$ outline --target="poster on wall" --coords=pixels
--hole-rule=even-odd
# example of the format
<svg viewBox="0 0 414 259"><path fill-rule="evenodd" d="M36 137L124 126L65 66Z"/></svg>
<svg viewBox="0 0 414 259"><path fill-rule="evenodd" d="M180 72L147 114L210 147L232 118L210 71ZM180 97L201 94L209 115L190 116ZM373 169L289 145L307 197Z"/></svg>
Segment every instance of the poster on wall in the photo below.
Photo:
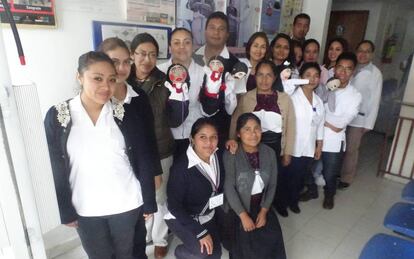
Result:
<svg viewBox="0 0 414 259"><path fill-rule="evenodd" d="M150 34L155 38L159 45L159 59L165 59L169 58L168 47L168 38L171 32L171 28L166 26L164 27L160 26L144 25L131 24L97 21L92 21L93 29L93 37L94 49L97 50L101 42L105 39L111 37L117 37L123 40L129 47L133 39L137 34L146 32Z"/></svg>
<svg viewBox="0 0 414 259"><path fill-rule="evenodd" d="M228 46L240 47L244 47L253 33L259 30L260 20L260 1L254 0L227 0L227 4L226 13L229 19L229 30L230 34L229 39L227 43Z"/></svg>
<svg viewBox="0 0 414 259"><path fill-rule="evenodd" d="M267 34L270 42L279 31L282 5L282 4L287 0L262 0L261 20L261 24L260 29Z"/></svg>
<svg viewBox="0 0 414 259"><path fill-rule="evenodd" d="M281 21L280 32L286 33L286 34L290 35L292 28L294 17L298 14L302 12L302 10L303 0L283 0L283 6L282 10Z"/></svg>
<svg viewBox="0 0 414 259"><path fill-rule="evenodd" d="M55 0L8 0L9 5L14 21L19 25L34 25L47 26L56 27L56 22L54 8L55 4ZM7 23L9 22L5 13L4 6L0 3L0 19L2 23Z"/></svg>
<svg viewBox="0 0 414 259"><path fill-rule="evenodd" d="M127 0L127 20L130 21L150 23L156 23L168 25L173 25L176 23L175 18L175 0Z"/></svg>
<svg viewBox="0 0 414 259"><path fill-rule="evenodd" d="M177 0L177 16L176 27L183 27L189 29L193 34L195 48L199 46L204 45L205 41L204 36L204 31L207 19L210 14L216 11L226 12L226 0Z"/></svg>

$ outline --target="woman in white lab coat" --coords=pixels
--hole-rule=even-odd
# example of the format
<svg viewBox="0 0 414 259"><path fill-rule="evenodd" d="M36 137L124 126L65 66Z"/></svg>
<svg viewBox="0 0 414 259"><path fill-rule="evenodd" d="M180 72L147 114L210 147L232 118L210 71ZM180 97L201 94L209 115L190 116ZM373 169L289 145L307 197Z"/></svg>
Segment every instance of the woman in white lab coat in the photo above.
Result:
<svg viewBox="0 0 414 259"><path fill-rule="evenodd" d="M291 96L295 112L296 125L295 142L291 162L288 168L289 174L289 198L288 205L292 212L296 213L300 213L300 209L298 205L299 195L302 189L306 174L311 174L310 167L314 159L319 160L321 155L324 124L324 105L321 99L315 94L314 89L319 85L321 69L319 65L313 61L309 63L304 63L300 69L299 74L302 79L308 79L309 83L305 85L298 87Z"/></svg>

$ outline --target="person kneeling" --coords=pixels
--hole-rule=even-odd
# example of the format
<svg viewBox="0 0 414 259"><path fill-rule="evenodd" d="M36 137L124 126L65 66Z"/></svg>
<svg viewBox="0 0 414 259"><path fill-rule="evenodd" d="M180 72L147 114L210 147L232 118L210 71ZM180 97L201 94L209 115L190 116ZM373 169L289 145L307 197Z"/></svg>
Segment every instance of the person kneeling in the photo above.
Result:
<svg viewBox="0 0 414 259"><path fill-rule="evenodd" d="M226 217L234 217L233 226L229 228L234 230L230 239L232 244L230 251L232 258L243 259L258 258L256 259L277 258L286 258L284 244L281 229L276 214L270 209L276 188L277 178L277 164L276 157L272 148L260 143L261 139L261 132L260 119L252 113L244 113L237 119L236 131L241 143L234 156L229 151L225 152L223 158L226 174L224 190L226 198L232 210Z"/></svg>
<svg viewBox="0 0 414 259"><path fill-rule="evenodd" d="M221 160L217 154L218 135L217 128L213 121L208 118L200 118L192 125L190 144L185 155L176 160L170 170L170 176L167 187L167 201L169 213L164 217L169 228L184 244L178 245L175 251L175 255L177 259L200 258L221 258L221 243L219 235L219 219L222 214L223 193L224 170Z"/></svg>

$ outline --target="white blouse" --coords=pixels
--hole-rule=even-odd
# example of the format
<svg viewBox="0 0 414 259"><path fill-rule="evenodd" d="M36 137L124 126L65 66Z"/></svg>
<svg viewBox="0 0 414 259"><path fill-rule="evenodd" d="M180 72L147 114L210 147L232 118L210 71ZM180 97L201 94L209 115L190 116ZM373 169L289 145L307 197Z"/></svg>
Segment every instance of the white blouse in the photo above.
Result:
<svg viewBox="0 0 414 259"><path fill-rule="evenodd" d="M296 129L294 150L292 155L296 157L314 157L316 144L316 140L323 140L324 126L325 109L322 100L313 92L312 105L303 92L302 86L300 87L290 96L295 110Z"/></svg>
<svg viewBox="0 0 414 259"><path fill-rule="evenodd" d="M82 216L101 216L117 214L137 208L143 204L140 184L134 173L125 150L126 147L123 135L114 120L111 102L107 102L103 107L95 126L83 106L79 95L69 102L72 124L71 130L67 142L67 149L69 156L71 169L69 179L72 192L72 202L78 214Z"/></svg>

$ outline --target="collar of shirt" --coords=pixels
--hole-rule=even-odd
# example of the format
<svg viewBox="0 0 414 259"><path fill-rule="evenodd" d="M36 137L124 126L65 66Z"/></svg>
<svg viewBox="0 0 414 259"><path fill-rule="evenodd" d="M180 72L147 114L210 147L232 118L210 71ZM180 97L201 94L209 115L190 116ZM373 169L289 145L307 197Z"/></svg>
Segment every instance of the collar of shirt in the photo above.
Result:
<svg viewBox="0 0 414 259"><path fill-rule="evenodd" d="M190 144L186 152L188 159L188 168L190 168L194 166L200 164L204 164L204 165L208 164L206 163L198 156L194 150ZM215 153L218 149L217 147L215 151L210 157L209 159L210 161L210 165L208 166L212 166L213 165L212 163L214 160Z"/></svg>
<svg viewBox="0 0 414 259"><path fill-rule="evenodd" d="M373 66L372 62L367 63L369 64L363 65L357 65L357 73L358 73L364 70L367 70L371 72L373 71Z"/></svg>
<svg viewBox="0 0 414 259"><path fill-rule="evenodd" d="M230 56L228 49L225 45L224 47L220 53L219 56L224 57L222 58L228 59ZM205 54L205 49L206 45L204 45L200 47L196 52L197 55L202 55L204 58Z"/></svg>
<svg viewBox="0 0 414 259"><path fill-rule="evenodd" d="M132 98L135 97L140 96L133 90L132 86L131 86L127 83L126 85L127 89L126 96L123 102L124 103L130 104Z"/></svg>
<svg viewBox="0 0 414 259"><path fill-rule="evenodd" d="M77 112L82 111L86 112L86 110L82 104L80 96L80 94L76 96L70 101L71 108L72 111L76 111ZM112 109L111 102L109 101L105 103L101 111L101 114L105 114L109 112L112 112Z"/></svg>
<svg viewBox="0 0 414 259"><path fill-rule="evenodd" d="M80 120L84 123L89 122L87 123L92 123L92 122L86 110L82 104L81 99L79 94L70 101L70 110L74 112L79 112L84 119ZM103 106L96 123L95 126L101 125L102 126L105 120L100 119L104 117L104 116L108 116L108 114L112 114L113 109L112 108L112 103L108 100Z"/></svg>
<svg viewBox="0 0 414 259"><path fill-rule="evenodd" d="M310 104L303 90L302 87L300 87L296 90L299 90L299 95L300 93L301 98L304 98L302 99L307 101L305 103L309 104L314 108L315 108L315 107L318 103L317 97L315 96L317 96L315 92L313 90L312 95L312 104Z"/></svg>
<svg viewBox="0 0 414 259"><path fill-rule="evenodd" d="M352 87L351 83L349 81L347 85L345 86L347 87L342 88L338 88L333 92L335 92L335 96L338 96L344 93L345 92L349 91Z"/></svg>

